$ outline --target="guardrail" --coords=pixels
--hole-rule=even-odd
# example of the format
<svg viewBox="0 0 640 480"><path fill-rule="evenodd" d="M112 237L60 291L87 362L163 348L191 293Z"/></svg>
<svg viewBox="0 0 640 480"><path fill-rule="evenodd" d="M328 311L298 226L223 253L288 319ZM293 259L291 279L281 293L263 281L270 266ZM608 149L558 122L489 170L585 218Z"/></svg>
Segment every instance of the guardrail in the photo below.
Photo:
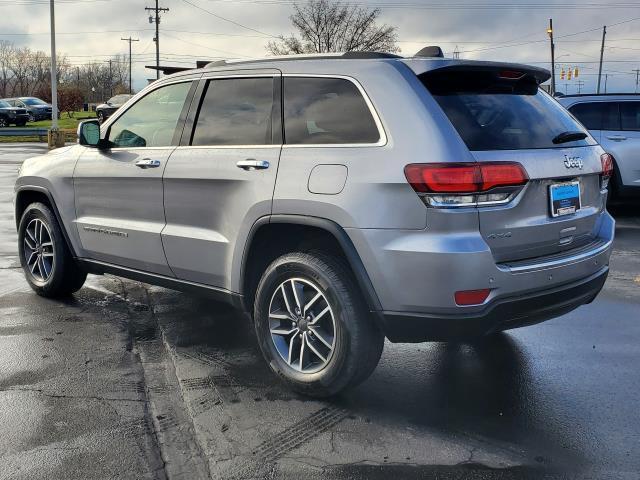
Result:
<svg viewBox="0 0 640 480"><path fill-rule="evenodd" d="M19 127L17 128L0 128L0 136L31 136L46 137L48 133L48 128L31 128Z"/></svg>

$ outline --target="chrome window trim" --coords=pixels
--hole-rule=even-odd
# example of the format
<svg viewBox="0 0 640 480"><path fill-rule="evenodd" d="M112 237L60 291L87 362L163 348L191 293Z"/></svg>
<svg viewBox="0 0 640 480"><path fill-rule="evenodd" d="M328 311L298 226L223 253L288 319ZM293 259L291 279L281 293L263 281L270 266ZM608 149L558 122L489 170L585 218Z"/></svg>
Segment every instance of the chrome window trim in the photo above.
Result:
<svg viewBox="0 0 640 480"><path fill-rule="evenodd" d="M379 134L379 140L373 143L297 144L281 144L245 145L241 144L235 145L214 145L150 147L115 147L109 150L114 151L154 150L171 148L176 149L226 149L291 148L361 148L382 147L387 145L388 138L380 117L371 100L361 84L353 77L347 75L331 74L312 74L292 73L288 74L268 73L249 73L235 74L226 72L222 75L217 75L213 73L204 74L198 77L186 79L182 78L153 85L142 91L143 95L130 106L127 105L133 98L122 106L127 108L117 115L111 117L103 127L107 130L136 103L154 91L165 86L202 80L214 80L218 79L283 77L302 78L323 78L347 80L354 84L362 96L371 114Z"/></svg>

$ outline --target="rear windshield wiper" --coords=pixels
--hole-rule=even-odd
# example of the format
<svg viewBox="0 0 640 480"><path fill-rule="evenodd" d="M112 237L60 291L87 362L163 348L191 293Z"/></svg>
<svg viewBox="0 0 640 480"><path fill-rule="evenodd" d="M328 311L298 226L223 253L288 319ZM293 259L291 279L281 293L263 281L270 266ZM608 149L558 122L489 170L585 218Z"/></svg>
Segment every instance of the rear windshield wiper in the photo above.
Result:
<svg viewBox="0 0 640 480"><path fill-rule="evenodd" d="M552 141L555 144L560 144L580 140L587 138L587 134L583 132L579 131L565 131L556 136Z"/></svg>

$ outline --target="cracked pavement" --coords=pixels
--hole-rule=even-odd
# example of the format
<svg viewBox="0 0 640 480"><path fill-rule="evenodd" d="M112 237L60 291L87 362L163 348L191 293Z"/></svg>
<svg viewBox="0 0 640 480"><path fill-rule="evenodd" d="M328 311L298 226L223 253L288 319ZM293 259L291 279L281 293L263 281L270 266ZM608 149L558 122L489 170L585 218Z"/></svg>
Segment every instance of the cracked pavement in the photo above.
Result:
<svg viewBox="0 0 640 480"><path fill-rule="evenodd" d="M380 365L368 382L336 399L318 401L299 396L282 387L263 362L247 321L231 309L206 299L109 276L90 276L85 287L67 302L41 299L30 291L19 268L11 200L13 183L20 160L37 153L39 146L0 146L0 479L277 479L281 478L332 479L526 479L587 478L636 479L640 471L640 421L637 388L640 383L640 218L633 208L618 209L619 224L611 275L602 294L594 303L552 321L473 344L386 345Z"/></svg>

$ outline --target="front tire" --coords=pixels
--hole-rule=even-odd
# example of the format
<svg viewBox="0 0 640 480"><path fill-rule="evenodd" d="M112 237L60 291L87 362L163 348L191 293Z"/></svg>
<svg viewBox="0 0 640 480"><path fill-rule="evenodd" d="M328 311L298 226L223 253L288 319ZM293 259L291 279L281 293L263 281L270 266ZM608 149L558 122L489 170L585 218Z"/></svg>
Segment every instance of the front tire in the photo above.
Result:
<svg viewBox="0 0 640 480"><path fill-rule="evenodd" d="M285 255L275 260L265 271L257 289L254 311L255 328L262 353L272 369L290 388L303 394L316 397L328 397L364 381L374 370L380 358L384 344L384 335L371 317L352 276L345 264L333 257L320 253L296 253Z"/></svg>
<svg viewBox="0 0 640 480"><path fill-rule="evenodd" d="M41 203L33 203L27 207L22 216L19 227L19 252L21 264L27 281L31 287L38 295L49 298L57 298L67 296L79 290L83 285L86 279L86 273L81 270L74 260L68 248L59 225L53 213L49 207Z"/></svg>

